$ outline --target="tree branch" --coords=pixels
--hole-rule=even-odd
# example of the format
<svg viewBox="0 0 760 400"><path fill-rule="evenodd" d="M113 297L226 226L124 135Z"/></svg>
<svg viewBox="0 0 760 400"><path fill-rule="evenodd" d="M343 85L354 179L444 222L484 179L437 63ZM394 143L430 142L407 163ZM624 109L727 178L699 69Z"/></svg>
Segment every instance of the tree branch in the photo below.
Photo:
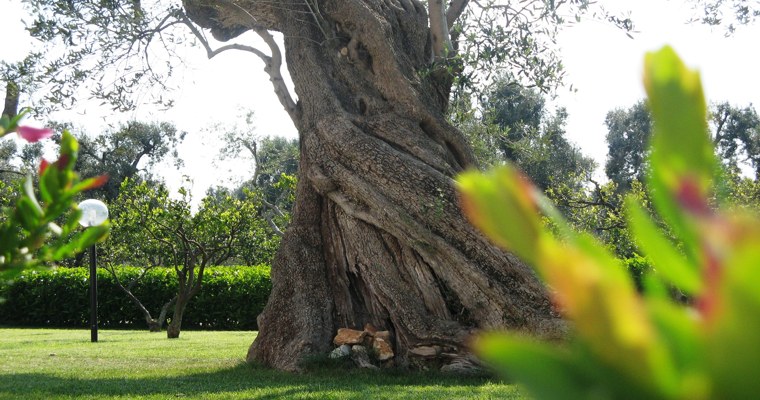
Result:
<svg viewBox="0 0 760 400"><path fill-rule="evenodd" d="M270 32L262 28L255 28L254 30L265 42L269 47L272 55L268 63L265 61L265 71L269 76L275 92L281 104L289 115L294 124L298 127L298 120L296 110L296 105L286 85L281 73L281 69L283 61L282 52Z"/></svg>
<svg viewBox="0 0 760 400"><path fill-rule="evenodd" d="M271 58L257 48L250 46L235 43L222 46L216 49L217 50L212 49L207 39L184 12L180 12L179 16L181 20L191 31L194 35L201 43L207 53L207 57L210 59L223 52L229 50L240 50L249 52L254 54L260 58L267 64L270 62Z"/></svg>
<svg viewBox="0 0 760 400"><path fill-rule="evenodd" d="M284 237L284 233L276 224L273 220L272 218L271 211L264 215L264 217L266 221L275 234L281 237ZM275 211L281 214L280 210L277 207L273 206L269 209L272 210L277 210ZM269 207L269 203L265 201L263 203Z"/></svg>
<svg viewBox="0 0 760 400"><path fill-rule="evenodd" d="M448 27L453 26L462 14L466 8L470 0L452 0L449 4L448 9L446 13L446 19Z"/></svg>
<svg viewBox="0 0 760 400"><path fill-rule="evenodd" d="M433 49L434 61L438 61L447 57L453 52L453 48L450 37L449 27L447 21L448 18L443 0L428 0L430 28Z"/></svg>
<svg viewBox="0 0 760 400"><path fill-rule="evenodd" d="M284 217L284 215L280 209L274 204L267 201L262 195L262 203L270 212L264 214L263 216L275 234L281 237L284 237L284 232L277 226L272 217L272 213L274 213L280 217ZM257 150L257 143L254 141L250 142L245 140L241 140L241 144L250 151L254 159L255 169L254 167L253 181L255 185L257 181L260 174L260 162Z"/></svg>
<svg viewBox="0 0 760 400"><path fill-rule="evenodd" d="M227 50L240 50L252 53L259 57L265 64L264 70L269 76L277 96L281 104L289 115L294 123L297 123L296 106L288 88L287 87L281 73L281 69L283 60L282 53L278 45L269 31L263 28L257 27L252 29L264 40L270 50L272 55L268 56L260 50L254 47L240 44L231 44L225 45L213 50L205 37L185 13L181 12L179 14L182 21L202 44L206 51L209 59Z"/></svg>

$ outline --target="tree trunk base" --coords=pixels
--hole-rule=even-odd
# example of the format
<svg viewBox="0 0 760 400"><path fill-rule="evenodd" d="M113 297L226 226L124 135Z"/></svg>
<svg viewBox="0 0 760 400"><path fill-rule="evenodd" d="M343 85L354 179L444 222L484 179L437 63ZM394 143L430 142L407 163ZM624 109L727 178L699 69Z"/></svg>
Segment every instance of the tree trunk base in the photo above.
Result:
<svg viewBox="0 0 760 400"><path fill-rule="evenodd" d="M157 322L159 321L152 320L154 321L149 321L148 324L149 332L154 332L152 333L161 332L162 330L162 323Z"/></svg>

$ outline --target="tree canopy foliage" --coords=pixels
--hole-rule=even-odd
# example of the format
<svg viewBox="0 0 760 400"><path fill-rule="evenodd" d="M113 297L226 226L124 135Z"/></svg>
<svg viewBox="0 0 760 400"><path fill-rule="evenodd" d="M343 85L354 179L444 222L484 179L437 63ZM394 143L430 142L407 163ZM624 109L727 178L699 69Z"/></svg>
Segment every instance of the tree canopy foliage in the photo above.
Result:
<svg viewBox="0 0 760 400"><path fill-rule="evenodd" d="M185 137L185 133L177 131L173 124L166 122L156 122L150 123L135 121L130 121L113 131L98 135L79 134L80 150L80 156L77 168L82 174L91 174L97 171L107 174L110 178L108 183L91 194L108 201L116 200L118 196L121 185L126 179L151 181L156 179L152 167L170 157L173 159L175 165L181 165L182 161L178 156L177 147Z"/></svg>
<svg viewBox="0 0 760 400"><path fill-rule="evenodd" d="M242 26L214 32L214 39L208 38L198 23L196 12L175 1L164 0L115 2L107 4L93 0L75 1L32 0L24 3L31 16L26 30L44 45L22 62L2 65L0 72L9 89L26 96L26 106L33 106L39 111L73 107L82 98L93 98L116 110L132 110L147 99L157 105L172 106L172 77L187 48L200 46L210 59L225 51L236 50L253 53L265 63L267 72L280 79L281 53L265 22L254 32L266 42L270 55L244 42L217 46L218 41L227 41L247 30ZM633 23L628 17L612 14L589 0L551 1L528 0L517 5L498 0L479 2L458 0L443 8L443 24L439 28L436 15L431 17L431 30L441 29L447 38L435 51L439 56L432 60L456 73L460 88L484 85L491 81L491 70L510 70L524 84L548 90L561 84L564 74L554 41L560 27L583 16L606 21L627 30L633 30ZM304 17L321 24L319 9L312 9L313 15ZM275 91L288 90L276 83ZM277 93L282 102L289 95ZM317 40L331 40L326 36Z"/></svg>
<svg viewBox="0 0 760 400"><path fill-rule="evenodd" d="M462 113L455 117L460 128L467 136L474 148L481 164L486 166L498 164L507 161L514 163L542 190L546 190L558 183L580 183L591 175L596 164L590 157L583 155L579 147L567 140L565 127L568 114L563 107L552 112L548 107L545 96L537 89L524 87L509 77L501 77L493 87L482 96L480 107L482 116L478 117L467 110L457 110L456 103L453 109Z"/></svg>
<svg viewBox="0 0 760 400"><path fill-rule="evenodd" d="M647 148L651 134L651 117L646 104L641 101L627 109L618 109L609 112L606 116L608 153L605 171L609 179L613 181L622 189L627 189L634 179L641 181L646 172ZM756 176L760 176L760 118L752 106L739 107L726 102L711 105L709 112L709 123L713 144L724 166L730 169L739 169L742 165L750 167L754 170Z"/></svg>
<svg viewBox="0 0 760 400"><path fill-rule="evenodd" d="M620 190L629 190L634 180L642 182L646 172L645 161L647 155L646 151L651 134L652 122L646 103L642 100L627 109L616 109L609 112L604 120L608 130L606 137L608 151L605 166L605 172L608 178L615 183Z"/></svg>
<svg viewBox="0 0 760 400"><path fill-rule="evenodd" d="M697 18L702 23L714 26L724 26L729 34L734 33L739 26L753 23L760 15L760 2L753 0L692 0L692 5L699 15Z"/></svg>

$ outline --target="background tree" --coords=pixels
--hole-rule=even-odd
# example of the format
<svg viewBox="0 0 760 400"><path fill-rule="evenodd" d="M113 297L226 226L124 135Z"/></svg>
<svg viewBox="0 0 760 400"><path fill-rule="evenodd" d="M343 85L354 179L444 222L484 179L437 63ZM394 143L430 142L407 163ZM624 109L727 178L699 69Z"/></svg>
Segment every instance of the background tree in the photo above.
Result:
<svg viewBox="0 0 760 400"><path fill-rule="evenodd" d="M642 100L627 109L616 109L609 112L604 120L608 130L606 137L608 151L605 166L605 172L608 178L617 185L618 190L626 191L630 189L634 180L642 182L646 173L645 162L647 155L648 142L651 135L652 127L651 117L645 102Z"/></svg>
<svg viewBox="0 0 760 400"><path fill-rule="evenodd" d="M561 78L561 65L549 45L564 19L589 11L589 1L551 2L532 0L520 4L487 2L394 0L311 0L299 3L243 2L188 0L177 6L133 1L104 9L101 1L64 2L39 0L27 3L35 15L29 31L43 41L68 45L65 56L52 61L62 67L47 75L53 98L91 76L117 76L108 80L89 80L92 95L120 108L134 106L132 92L147 80L151 91L164 93L165 77L177 63L128 62L128 57L150 55L145 49L151 43L181 42L180 29L189 30L211 58L227 50L244 50L262 59L279 100L299 131L300 155L298 184L292 218L272 269L273 291L259 322L260 330L247 359L279 368L296 369L305 356L327 353L338 327L362 327L367 323L392 332L397 365L423 364L444 365L446 369L466 369L476 364L465 343L473 329L496 327L519 329L546 336L561 335L565 327L532 271L512 256L496 248L467 222L460 211L452 177L476 164L465 138L445 118L454 80L476 82L484 70L513 69L529 83L550 88ZM299 102L294 100L280 72L285 57ZM263 40L267 53L249 45L241 34L251 31ZM443 349L432 360L421 355L421 347ZM283 35L284 55L272 32ZM215 39L233 43L220 45L205 36L209 30ZM629 20L619 19L612 22L630 26ZM94 82L116 82L110 88Z"/></svg>
<svg viewBox="0 0 760 400"><path fill-rule="evenodd" d="M258 196L263 208L259 211L261 216L268 222L273 232L279 236L284 236L284 231L288 222L294 199L294 193L297 179L299 152L299 143L297 139L288 139L276 136L259 138L255 133L254 116L253 112L248 112L245 117L246 127L236 127L227 131L223 138L225 144L220 153L221 158L240 158L248 160L253 166L252 176L236 189L238 197ZM218 125L216 129L222 128Z"/></svg>
<svg viewBox="0 0 760 400"><path fill-rule="evenodd" d="M191 299L201 290L206 266L219 265L234 257L239 249L251 245L246 240L250 237L247 233L255 223L251 220L256 206L253 202L237 199L229 195L204 197L196 213L192 213L189 199L185 191L181 189L182 199L172 199L164 186L147 184L147 182L135 183L125 180L120 194L112 211L113 234L109 251L110 263L109 271L116 277L114 266L132 263L144 266L145 270L160 266L174 269L178 282L178 292L172 299L168 299L156 318L150 312L130 290L135 281L127 283L116 281L144 315L151 331L160 330L168 311L172 312L167 331L168 338L177 338L180 334L183 315Z"/></svg>
<svg viewBox="0 0 760 400"><path fill-rule="evenodd" d="M80 157L76 168L86 175L92 171L100 171L107 174L110 178L107 184L90 194L109 202L114 201L118 196L121 185L125 179L154 181L152 168L158 163L172 157L176 165L181 165L182 161L177 155L177 147L185 137L186 132L178 132L172 123L164 122L154 122L150 123L134 121L130 121L111 132L106 132L100 135L80 134Z"/></svg>
<svg viewBox="0 0 760 400"><path fill-rule="evenodd" d="M220 202L229 203L226 198L231 198L253 204L253 208L246 209L252 213L246 217L250 219L248 225L241 235L239 242L234 254L227 262L231 264L253 266L265 264L270 265L280 245L282 236L273 228L286 229L290 216L290 210L286 209L281 217L272 215L267 212L268 208L262 201L262 193L244 188L232 189L221 187L208 189L206 196ZM295 188L295 182L286 182L292 187L282 190L292 193ZM285 184L285 180L277 184Z"/></svg>
<svg viewBox="0 0 760 400"><path fill-rule="evenodd" d="M39 163L42 158L43 146L42 142L30 143L25 142L20 144L10 138L0 140L0 181L10 184L19 180L27 175L31 175L35 179L37 178Z"/></svg>
<svg viewBox="0 0 760 400"><path fill-rule="evenodd" d="M645 102L640 101L628 109L619 109L609 112L606 117L608 152L605 168L608 178L614 182L623 190L630 188L630 183L635 179L641 181L646 171L645 161L647 156L646 151L651 133L651 118ZM730 169L738 169L740 165L751 166L757 175L760 170L760 117L751 105L742 108L724 102L710 106L709 121L713 143L722 163Z"/></svg>
<svg viewBox="0 0 760 400"><path fill-rule="evenodd" d="M567 140L565 128L567 113L563 107L553 112L547 108L545 96L536 89L524 87L508 76L499 79L490 91L482 96L480 118L474 115L467 115L466 111L455 117L455 121L471 143L482 165L493 165L507 161L514 163L541 189L545 191L560 183L580 189L579 185L592 175L595 165L594 160L582 154L580 148ZM455 103L453 112L460 112Z"/></svg>
<svg viewBox="0 0 760 400"><path fill-rule="evenodd" d="M754 108L750 105L743 108L733 106L727 102L723 102L711 107L710 122L712 132L713 144L724 165L729 168L736 169L743 165L750 165L755 173L755 178L760 177L760 118Z"/></svg>

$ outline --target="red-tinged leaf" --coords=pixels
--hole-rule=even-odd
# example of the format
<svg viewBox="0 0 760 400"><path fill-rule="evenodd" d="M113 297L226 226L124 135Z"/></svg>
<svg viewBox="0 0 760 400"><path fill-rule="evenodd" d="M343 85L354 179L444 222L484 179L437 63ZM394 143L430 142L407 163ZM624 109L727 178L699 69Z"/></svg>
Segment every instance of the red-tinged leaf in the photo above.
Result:
<svg viewBox="0 0 760 400"><path fill-rule="evenodd" d="M693 179L687 176L680 180L675 194L676 199L683 209L694 216L703 217L711 215L712 211L709 206L706 198L700 189L699 184Z"/></svg>
<svg viewBox="0 0 760 400"><path fill-rule="evenodd" d="M67 169L69 163L71 158L66 154L61 154L59 158L54 164L59 171L63 171Z"/></svg>
<svg viewBox="0 0 760 400"><path fill-rule="evenodd" d="M735 246L722 271L718 290L720 298L716 306L713 318L705 327L708 333L706 351L710 362L708 367L712 377L716 399L755 399L760 391L760 379L758 379L758 364L760 360L760 342L757 337L760 332L760 291L757 286L760 281L760 245L760 230L756 219L746 219L744 227L740 227L742 235L734 240Z"/></svg>
<svg viewBox="0 0 760 400"><path fill-rule="evenodd" d="M109 180L109 176L106 174L95 177L87 179L74 186L73 191L81 191L94 189L103 186Z"/></svg>
<svg viewBox="0 0 760 400"><path fill-rule="evenodd" d="M705 285L704 290L696 301L696 306L705 321L712 321L719 306L720 298L721 275L723 269L721 265L721 261L706 245L705 252L705 263L703 272Z"/></svg>
<svg viewBox="0 0 760 400"><path fill-rule="evenodd" d="M688 257L693 261L700 258L700 242L692 220L694 216L705 212L703 201L711 196L714 172L718 166L709 134L706 118L706 105L698 71L688 69L672 48L665 47L659 51L647 54L645 61L644 85L648 95L648 103L654 121L649 160L651 169L648 178L648 183L654 205L659 213L670 225L674 234L682 241Z"/></svg>
<svg viewBox="0 0 760 400"><path fill-rule="evenodd" d="M39 170L39 175L42 175L49 166L50 164L47 160L43 158L40 163Z"/></svg>

